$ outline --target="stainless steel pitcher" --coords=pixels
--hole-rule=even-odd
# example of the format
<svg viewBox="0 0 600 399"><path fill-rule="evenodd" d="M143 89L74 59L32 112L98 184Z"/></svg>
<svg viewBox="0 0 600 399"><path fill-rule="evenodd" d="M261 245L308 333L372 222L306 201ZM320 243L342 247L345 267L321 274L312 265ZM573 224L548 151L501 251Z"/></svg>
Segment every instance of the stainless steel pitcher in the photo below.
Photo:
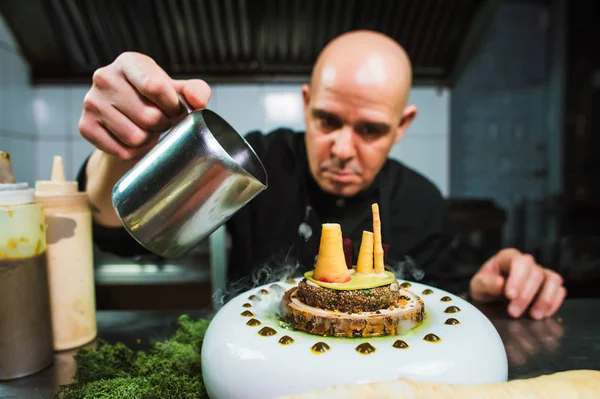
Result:
<svg viewBox="0 0 600 399"><path fill-rule="evenodd" d="M181 99L189 114L163 137L153 149L117 182L112 193L113 206L123 225L138 242L153 253L166 257L179 257L190 250L228 220L238 211L267 187L267 174L262 163L250 145L226 121L210 110L191 110L188 104Z"/></svg>

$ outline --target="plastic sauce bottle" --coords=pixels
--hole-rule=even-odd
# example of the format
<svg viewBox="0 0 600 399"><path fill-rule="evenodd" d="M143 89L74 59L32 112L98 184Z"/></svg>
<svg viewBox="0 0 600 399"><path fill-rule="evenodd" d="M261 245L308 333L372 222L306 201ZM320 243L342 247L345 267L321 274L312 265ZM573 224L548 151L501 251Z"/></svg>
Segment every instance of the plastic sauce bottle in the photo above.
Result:
<svg viewBox="0 0 600 399"><path fill-rule="evenodd" d="M58 351L76 348L92 341L97 334L96 310L93 261L92 217L87 194L78 190L77 181L66 181L61 156L55 156L54 160L51 181L36 181L36 201L43 205L47 226L47 256L54 342L54 349Z"/></svg>
<svg viewBox="0 0 600 399"><path fill-rule="evenodd" d="M34 190L25 183L16 183L12 171L9 154L0 150L0 381L18 378L33 374L51 365L54 361L49 293L47 274L45 223L42 205L35 203Z"/></svg>

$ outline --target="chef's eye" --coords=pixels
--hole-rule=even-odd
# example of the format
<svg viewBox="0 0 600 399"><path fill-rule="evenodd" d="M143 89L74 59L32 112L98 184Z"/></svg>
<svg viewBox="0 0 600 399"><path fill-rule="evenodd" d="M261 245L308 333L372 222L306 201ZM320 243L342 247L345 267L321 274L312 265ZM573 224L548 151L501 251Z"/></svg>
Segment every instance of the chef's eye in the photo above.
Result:
<svg viewBox="0 0 600 399"><path fill-rule="evenodd" d="M340 118L335 115L326 112L320 111L315 111L313 114L319 129L324 132L329 132L334 131L339 129L343 127L343 122Z"/></svg>
<svg viewBox="0 0 600 399"><path fill-rule="evenodd" d="M340 120L334 117L328 116L324 116L320 118L319 117L319 122L320 128L324 131L333 131L338 129L342 127L342 124Z"/></svg>
<svg viewBox="0 0 600 399"><path fill-rule="evenodd" d="M362 136L375 138L381 136L385 134L389 131L389 127L383 124L360 123L356 125L354 129L356 133Z"/></svg>

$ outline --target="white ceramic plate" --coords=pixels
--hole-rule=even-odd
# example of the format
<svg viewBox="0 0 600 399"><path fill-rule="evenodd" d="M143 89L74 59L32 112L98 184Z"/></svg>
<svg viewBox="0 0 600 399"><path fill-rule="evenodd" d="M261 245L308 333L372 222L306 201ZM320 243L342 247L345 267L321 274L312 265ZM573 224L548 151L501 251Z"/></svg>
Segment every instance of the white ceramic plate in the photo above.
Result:
<svg viewBox="0 0 600 399"><path fill-rule="evenodd" d="M425 303L425 322L407 335L371 338L344 338L322 337L288 329L278 316L281 298L284 292L296 285L281 282L255 288L234 298L219 311L210 324L203 343L202 356L203 379L211 399L249 399L258 398L262 399L308 391L318 388L341 384L360 383L407 378L412 380L466 384L505 382L508 375L508 363L503 343L491 322L475 307L461 298L439 289L414 282L408 290L420 296ZM356 347L367 341L376 351L367 355L357 352ZM326 343L330 349L317 355L310 349L318 342ZM263 327L269 327L275 331L275 335L265 336L258 334ZM423 339L428 334L434 334L441 339L434 343ZM404 341L409 347L401 349L393 346L398 339ZM294 343L283 345L278 342L285 336L292 338ZM459 307L458 313L444 313L449 306ZM253 318L262 322L259 326L246 325ZM460 324L445 324L450 317L458 320ZM253 317L241 316L244 311L252 312ZM426 288L434 291L428 295L421 294ZM449 297L451 301L441 301L441 297Z"/></svg>

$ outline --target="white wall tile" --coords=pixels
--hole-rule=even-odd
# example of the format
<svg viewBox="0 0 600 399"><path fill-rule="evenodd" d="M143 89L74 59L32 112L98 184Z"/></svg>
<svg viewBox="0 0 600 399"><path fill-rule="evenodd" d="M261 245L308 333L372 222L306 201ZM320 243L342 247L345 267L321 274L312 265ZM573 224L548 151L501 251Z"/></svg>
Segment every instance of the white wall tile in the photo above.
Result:
<svg viewBox="0 0 600 399"><path fill-rule="evenodd" d="M449 130L450 92L448 89L439 89L435 87L418 87L411 90L409 100L409 104L417 105L417 116L407 131L411 136L449 136Z"/></svg>
<svg viewBox="0 0 600 399"><path fill-rule="evenodd" d="M29 73L29 67L19 56L7 51L3 51L2 56L7 63L9 76L7 94L5 101L6 122L5 129L15 132L30 134L35 134L36 130L33 115L32 90L30 86Z"/></svg>
<svg viewBox="0 0 600 399"><path fill-rule="evenodd" d="M9 149L8 137L5 136L6 133L2 130L0 128L0 151L4 151L8 153Z"/></svg>
<svg viewBox="0 0 600 399"><path fill-rule="evenodd" d="M10 155L12 151L12 139L6 135L8 134L0 129L0 151L8 152Z"/></svg>
<svg viewBox="0 0 600 399"><path fill-rule="evenodd" d="M71 161L71 155L68 150L68 142L66 138L63 140L50 140L40 137L37 141L37 168L35 174L35 180L47 180L51 178L51 174L53 162L53 158L56 154L62 156L64 165L69 165Z"/></svg>
<svg viewBox="0 0 600 399"><path fill-rule="evenodd" d="M448 171L449 166L448 145L448 138L441 136L434 137L430 136L416 137L407 136L394 146L390 154L390 158L398 160L422 174L434 183L440 190L444 196L447 196L449 191Z"/></svg>
<svg viewBox="0 0 600 399"><path fill-rule="evenodd" d="M264 87L263 99L265 110L265 133L277 128L284 127L300 131L305 131L305 126L303 114L303 102L301 88L301 84L266 84Z"/></svg>
<svg viewBox="0 0 600 399"><path fill-rule="evenodd" d="M65 86L43 86L34 89L33 104L34 118L39 135L43 138L45 136L65 136L69 135L68 129L70 112L72 111L69 104L68 99L69 88Z"/></svg>
<svg viewBox="0 0 600 399"><path fill-rule="evenodd" d="M11 49L16 51L18 47L15 40L12 35L12 33L10 32L6 23L3 16L0 13L0 42L5 46Z"/></svg>
<svg viewBox="0 0 600 399"><path fill-rule="evenodd" d="M218 94L216 88L220 85L216 84L212 84L211 86L210 84L211 91L211 95L208 102L207 107L209 109L215 111L215 108L218 101L217 98L218 98Z"/></svg>
<svg viewBox="0 0 600 399"><path fill-rule="evenodd" d="M15 176L16 182L26 182L31 186L33 186L35 178L35 170L36 166L35 153L36 144L33 139L26 137L17 137L15 136L7 137L0 134L0 149L9 152Z"/></svg>
<svg viewBox="0 0 600 399"><path fill-rule="evenodd" d="M215 101L210 108L221 116L240 134L245 135L250 131L258 129L264 131L265 125L264 86L259 84L234 84L228 85L223 84L212 86L212 91L216 94Z"/></svg>
<svg viewBox="0 0 600 399"><path fill-rule="evenodd" d="M7 57L8 51L0 48L0 129L7 129L8 123L8 101L9 79L10 79L8 67L10 61L9 61Z"/></svg>

